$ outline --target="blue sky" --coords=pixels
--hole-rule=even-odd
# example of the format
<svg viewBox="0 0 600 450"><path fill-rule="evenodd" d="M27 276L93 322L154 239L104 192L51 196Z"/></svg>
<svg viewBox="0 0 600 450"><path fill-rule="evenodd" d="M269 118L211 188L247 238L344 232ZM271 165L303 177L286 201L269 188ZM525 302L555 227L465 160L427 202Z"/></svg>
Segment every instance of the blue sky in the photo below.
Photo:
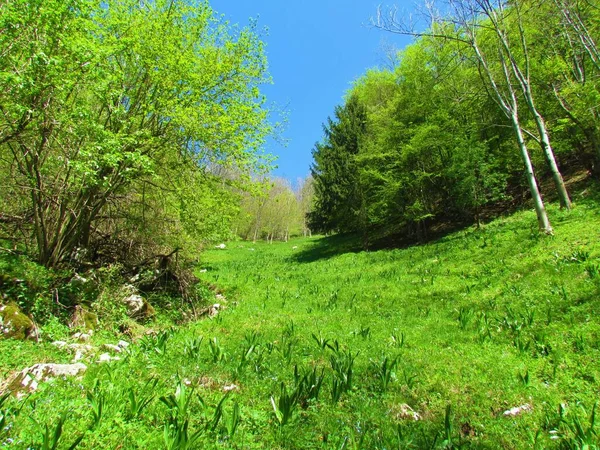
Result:
<svg viewBox="0 0 600 450"><path fill-rule="evenodd" d="M268 33L263 39L266 45L269 68L274 84L262 87L269 103L275 103L279 108L288 110L288 124L283 136L289 141L286 147L273 142L268 145L267 151L278 156L276 175L287 178L293 182L299 177L307 177L312 160L311 151L315 143L322 138L322 123L333 114L334 107L342 102L344 94L355 80L371 67L383 65L387 48L401 48L411 41L407 38L373 29L368 25L370 17L376 13L378 2L367 0L211 0L210 5L228 20L241 26L247 25L250 18L258 18L258 28L268 27ZM401 0L395 3L401 8L408 8L413 3Z"/></svg>

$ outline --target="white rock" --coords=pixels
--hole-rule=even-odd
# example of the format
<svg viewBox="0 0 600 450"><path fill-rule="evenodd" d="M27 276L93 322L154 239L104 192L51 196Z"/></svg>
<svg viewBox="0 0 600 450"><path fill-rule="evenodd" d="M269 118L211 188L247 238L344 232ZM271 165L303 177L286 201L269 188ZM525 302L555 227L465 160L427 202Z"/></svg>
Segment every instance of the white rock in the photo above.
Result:
<svg viewBox="0 0 600 450"><path fill-rule="evenodd" d="M234 384L230 384L232 385L227 385L223 386L223 391L226 392L237 390L239 390L239 386L238 386Z"/></svg>
<svg viewBox="0 0 600 450"><path fill-rule="evenodd" d="M398 410L396 413L396 419L420 421L422 417L407 404L402 404L398 406Z"/></svg>
<svg viewBox="0 0 600 450"><path fill-rule="evenodd" d="M88 283L89 280L78 274L75 274L71 280L71 283L81 285Z"/></svg>
<svg viewBox="0 0 600 450"><path fill-rule="evenodd" d="M79 344L75 343L73 344L69 344L67 348L70 350L77 352L88 353L93 351L94 349L95 348L90 345L86 344Z"/></svg>
<svg viewBox="0 0 600 450"><path fill-rule="evenodd" d="M101 354L98 360L99 363L102 363L107 362L120 360L121 359L117 356L114 356L114 357L107 353L102 353L104 354Z"/></svg>
<svg viewBox="0 0 600 450"><path fill-rule="evenodd" d="M120 341L116 344L122 349L126 349L130 344L129 342L122 340L118 340Z"/></svg>
<svg viewBox="0 0 600 450"><path fill-rule="evenodd" d="M103 349L116 352L116 353L120 353L122 350L122 348L120 346L111 344L103 344L102 347Z"/></svg>
<svg viewBox="0 0 600 450"><path fill-rule="evenodd" d="M220 244L214 247L220 249L225 249L226 247L227 246L223 243Z"/></svg>
<svg viewBox="0 0 600 450"><path fill-rule="evenodd" d="M86 371L88 367L82 363L70 364L54 364L49 363L45 364L35 364L34 366L24 369L7 382L7 389L19 398L27 394L36 390L40 382L46 381L58 377L66 378L76 376Z"/></svg>
<svg viewBox="0 0 600 450"><path fill-rule="evenodd" d="M68 344L64 341L55 341L50 344L58 348L62 348L66 346Z"/></svg>
<svg viewBox="0 0 600 450"><path fill-rule="evenodd" d="M72 338L81 342L85 342L89 340L90 339L92 335L92 331L90 329L88 333L83 333L79 332L72 335Z"/></svg>
<svg viewBox="0 0 600 450"><path fill-rule="evenodd" d="M225 296L221 294L216 294L215 297L217 300L221 300L221 301L225 300Z"/></svg>
<svg viewBox="0 0 600 450"><path fill-rule="evenodd" d="M131 278L130 278L129 282L132 283L133 283L137 282L140 278L140 274L139 273L137 274Z"/></svg>
<svg viewBox="0 0 600 450"><path fill-rule="evenodd" d="M202 269L198 272L201 273L206 273L207 271L207 269Z"/></svg>
<svg viewBox="0 0 600 450"><path fill-rule="evenodd" d="M292 249L294 250L298 249L298 246L293 246Z"/></svg>
<svg viewBox="0 0 600 450"><path fill-rule="evenodd" d="M143 310L144 304L144 300L142 296L138 294L131 294L123 299L123 301L127 307L129 311L130 315L135 315Z"/></svg>
<svg viewBox="0 0 600 450"><path fill-rule="evenodd" d="M525 404L520 406L511 408L511 409L504 411L503 415L506 416L510 417L514 417L519 415L524 412L532 410L532 406L529 404Z"/></svg>
<svg viewBox="0 0 600 450"><path fill-rule="evenodd" d="M211 317L211 318L216 316L222 308L223 307L219 304L215 304L209 307L208 316Z"/></svg>

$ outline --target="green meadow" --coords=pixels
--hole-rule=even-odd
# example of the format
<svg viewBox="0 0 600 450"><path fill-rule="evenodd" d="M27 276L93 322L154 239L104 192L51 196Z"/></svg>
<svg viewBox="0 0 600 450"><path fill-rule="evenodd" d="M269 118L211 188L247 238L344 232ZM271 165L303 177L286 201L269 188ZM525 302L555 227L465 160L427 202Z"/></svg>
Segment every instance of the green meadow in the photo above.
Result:
<svg viewBox="0 0 600 450"><path fill-rule="evenodd" d="M578 197L576 207L568 213L549 206L556 236L543 236L536 230L534 212L526 211L448 235L433 242L396 250L361 251L353 239L341 236L298 239L285 243L233 242L201 254L197 275L212 288L213 302L223 305L217 316L174 327L166 316L147 327L156 330L153 334L140 333L118 360L102 363L83 361L90 366L83 379L57 379L24 398L2 397L0 448L55 448L190 449L194 448L379 449L428 448L597 448L599 440L595 406L600 393L600 210L592 193ZM49 323L43 343L3 341L0 362L5 374L41 361L68 362L72 357L48 342L67 333L57 323ZM94 346L128 337L100 331L91 339Z"/></svg>

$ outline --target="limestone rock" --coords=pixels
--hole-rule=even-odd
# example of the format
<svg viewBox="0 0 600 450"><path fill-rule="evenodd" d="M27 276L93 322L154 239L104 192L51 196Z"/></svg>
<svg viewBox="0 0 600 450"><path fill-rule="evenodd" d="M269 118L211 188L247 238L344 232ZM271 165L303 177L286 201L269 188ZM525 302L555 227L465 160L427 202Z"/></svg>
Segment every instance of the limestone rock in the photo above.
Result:
<svg viewBox="0 0 600 450"><path fill-rule="evenodd" d="M203 316L207 315L208 317L212 318L218 315L221 310L223 309L223 305L217 303L204 308L198 312L198 316Z"/></svg>
<svg viewBox="0 0 600 450"><path fill-rule="evenodd" d="M80 342L86 342L90 340L92 335L92 330L89 330L89 333L83 333L79 332L72 335L72 338Z"/></svg>
<svg viewBox="0 0 600 450"><path fill-rule="evenodd" d="M139 294L134 286L128 285L125 287L126 295L122 301L126 306L128 311L128 315L132 318L140 320L145 320L155 316L155 309Z"/></svg>
<svg viewBox="0 0 600 450"><path fill-rule="evenodd" d="M103 349L115 352L115 353L119 353L123 350L122 349L120 346L111 344L103 344L102 347Z"/></svg>
<svg viewBox="0 0 600 450"><path fill-rule="evenodd" d="M102 353L104 354L101 354L98 360L98 363L110 362L111 361L116 361L120 360L120 357L116 356L111 356L111 355L107 353Z"/></svg>
<svg viewBox="0 0 600 450"><path fill-rule="evenodd" d="M509 417L515 417L523 413L524 412L531 411L533 407L529 404L525 404L520 406L511 408L511 409L504 411L503 415Z"/></svg>
<svg viewBox="0 0 600 450"><path fill-rule="evenodd" d="M215 304L209 307L208 316L211 317L211 318L216 316L222 308L222 305L220 304Z"/></svg>
<svg viewBox="0 0 600 450"><path fill-rule="evenodd" d="M415 411L407 404L401 404L393 407L392 410L393 415L396 420L410 420L417 421L421 420L421 416Z"/></svg>
<svg viewBox="0 0 600 450"><path fill-rule="evenodd" d="M95 350L93 346L85 344L77 343L68 344L63 341L56 341L51 344L60 349L66 349L76 354L71 362L77 362L84 358L87 354L91 353Z"/></svg>
<svg viewBox="0 0 600 450"><path fill-rule="evenodd" d="M0 305L0 338L12 338L21 340L28 339L37 339L39 334L37 328L32 320L22 312L17 304L12 302L5 305Z"/></svg>
<svg viewBox="0 0 600 450"><path fill-rule="evenodd" d="M5 389L12 394L19 398L37 389L40 383L54 378L61 377L64 379L68 377L73 377L79 375L87 370L87 366L81 363L71 364L36 364L33 366L25 369L13 376L7 383Z"/></svg>

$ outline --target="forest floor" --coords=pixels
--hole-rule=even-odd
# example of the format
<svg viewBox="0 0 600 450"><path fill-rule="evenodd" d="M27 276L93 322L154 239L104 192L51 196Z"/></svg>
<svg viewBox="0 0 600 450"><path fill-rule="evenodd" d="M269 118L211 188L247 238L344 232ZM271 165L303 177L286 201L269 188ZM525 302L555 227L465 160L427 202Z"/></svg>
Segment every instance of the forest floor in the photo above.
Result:
<svg viewBox="0 0 600 450"><path fill-rule="evenodd" d="M539 235L533 211L524 211L492 221L481 228L466 228L433 242L402 249L354 253L349 238L310 238L275 244L238 242L203 253L197 275L219 289L216 301L223 307L215 317L177 327L169 327L132 342L117 360L101 363L82 359L89 366L83 378L55 379L21 400L8 396L0 407L0 448L68 448L72 444L85 449L285 448L378 449L419 448L579 448L600 443L594 411L600 392L600 207L597 191L589 190L577 195L572 212L548 205L555 236ZM68 362L73 357L47 341L41 342L0 341L0 379L37 361ZM90 345L98 346L127 337L103 331L92 338Z"/></svg>

